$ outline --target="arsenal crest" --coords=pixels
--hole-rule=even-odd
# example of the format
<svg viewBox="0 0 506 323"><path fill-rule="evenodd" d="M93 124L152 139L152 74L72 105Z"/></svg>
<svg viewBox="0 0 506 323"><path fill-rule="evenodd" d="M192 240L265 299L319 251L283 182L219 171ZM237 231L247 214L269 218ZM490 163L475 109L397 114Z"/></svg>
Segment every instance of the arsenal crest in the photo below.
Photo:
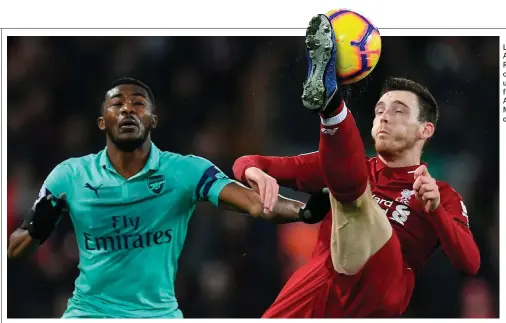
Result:
<svg viewBox="0 0 506 323"><path fill-rule="evenodd" d="M165 176L163 175L156 175L149 177L147 180L147 186L149 190L156 194L160 194L162 191L164 187L165 183Z"/></svg>

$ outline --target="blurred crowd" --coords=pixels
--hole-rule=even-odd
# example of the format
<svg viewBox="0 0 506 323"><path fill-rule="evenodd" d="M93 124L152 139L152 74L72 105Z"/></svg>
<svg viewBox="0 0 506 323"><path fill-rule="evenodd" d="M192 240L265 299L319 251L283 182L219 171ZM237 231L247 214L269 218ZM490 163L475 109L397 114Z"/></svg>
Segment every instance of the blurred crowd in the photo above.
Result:
<svg viewBox="0 0 506 323"><path fill-rule="evenodd" d="M8 37L8 234L20 224L27 209L32 205L47 174L62 160L99 151L105 146L105 138L96 125L105 91L114 79L126 76L138 78L152 87L157 102L160 125L152 137L160 149L186 154L191 153L210 159L229 175L234 160L244 154L291 155L317 150L319 119L302 108L300 96L307 67L303 37ZM384 79L390 75L407 77L426 84L439 102L441 114L435 137L427 147L424 157L433 176L450 183L463 197L469 212L471 227L481 251L482 265L477 277L465 277L452 268L442 251L437 252L418 278L414 296L405 317L498 317L499 298L498 223L499 161L498 82L498 37L383 37L383 51L379 64L368 78L346 89L347 104L353 111L369 153L374 154L370 132L374 106ZM202 203L192 217L177 276L176 295L185 317L259 317L272 302L291 273L308 259L315 241L318 225L274 225ZM72 292L78 261L77 247L70 220L65 219L54 234L30 260L8 261L8 317L59 318ZM306 201L307 195L284 189L281 194Z"/></svg>

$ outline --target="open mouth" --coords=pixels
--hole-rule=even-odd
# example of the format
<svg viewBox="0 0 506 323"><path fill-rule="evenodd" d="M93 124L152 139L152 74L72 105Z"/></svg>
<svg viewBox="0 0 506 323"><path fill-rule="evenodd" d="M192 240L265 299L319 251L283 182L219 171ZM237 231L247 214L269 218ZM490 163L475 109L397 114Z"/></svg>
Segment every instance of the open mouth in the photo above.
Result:
<svg viewBox="0 0 506 323"><path fill-rule="evenodd" d="M135 121L131 120L126 120L122 122L121 121L120 126L119 124L120 129L129 130L137 129L138 127L137 123Z"/></svg>

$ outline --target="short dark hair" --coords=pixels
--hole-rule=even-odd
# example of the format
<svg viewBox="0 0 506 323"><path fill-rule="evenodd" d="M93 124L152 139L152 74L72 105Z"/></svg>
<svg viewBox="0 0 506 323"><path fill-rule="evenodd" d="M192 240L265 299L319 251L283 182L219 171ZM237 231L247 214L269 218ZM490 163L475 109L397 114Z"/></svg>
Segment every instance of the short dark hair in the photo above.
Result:
<svg viewBox="0 0 506 323"><path fill-rule="evenodd" d="M109 87L108 91L111 89L121 85L127 85L129 84L138 86L142 88L147 92L148 96L148 98L151 102L153 110L155 109L155 99L153 93L150 88L150 87L141 81L134 78L125 77L116 80L112 82L110 87Z"/></svg>
<svg viewBox="0 0 506 323"><path fill-rule="evenodd" d="M385 81L383 88L381 92L381 96L388 92L397 90L402 91L409 91L417 96L420 111L419 114L418 120L424 122L432 122L435 126L439 118L439 110L437 102L426 86L409 79L398 77L391 77Z"/></svg>

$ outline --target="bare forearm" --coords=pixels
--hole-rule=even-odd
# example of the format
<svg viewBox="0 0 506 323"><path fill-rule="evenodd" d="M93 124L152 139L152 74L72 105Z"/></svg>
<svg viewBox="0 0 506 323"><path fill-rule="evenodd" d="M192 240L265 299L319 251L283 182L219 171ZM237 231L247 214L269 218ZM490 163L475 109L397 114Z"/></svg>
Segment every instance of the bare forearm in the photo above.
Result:
<svg viewBox="0 0 506 323"><path fill-rule="evenodd" d="M278 200L275 205L272 212L264 213L264 204L262 203L260 195L251 189L247 188L243 185L238 183L231 183L224 187L220 194L219 200L221 206L230 209L249 214L254 217L268 220L280 223L287 223L299 221L299 210L305 205L301 202L278 195Z"/></svg>
<svg viewBox="0 0 506 323"><path fill-rule="evenodd" d="M39 242L31 237L28 233L28 231L23 229L18 229L13 232L9 239L7 254L9 259L12 259L24 257L32 255L36 250L39 244Z"/></svg>
<svg viewBox="0 0 506 323"><path fill-rule="evenodd" d="M304 203L295 200L289 199L280 195L272 213L268 214L264 214L262 211L262 217L277 223L289 223L296 222L300 221L299 214L300 208L304 207Z"/></svg>
<svg viewBox="0 0 506 323"><path fill-rule="evenodd" d="M226 209L243 213L247 213L252 216L256 218L260 218L281 224L286 223L290 223L299 221L299 210L305 205L298 201L289 199L280 195L279 194L278 202L274 208L273 212L267 214L263 212L263 205L262 205L259 197L253 201L252 200L249 208L242 208L228 204L224 203L220 205L223 209Z"/></svg>

